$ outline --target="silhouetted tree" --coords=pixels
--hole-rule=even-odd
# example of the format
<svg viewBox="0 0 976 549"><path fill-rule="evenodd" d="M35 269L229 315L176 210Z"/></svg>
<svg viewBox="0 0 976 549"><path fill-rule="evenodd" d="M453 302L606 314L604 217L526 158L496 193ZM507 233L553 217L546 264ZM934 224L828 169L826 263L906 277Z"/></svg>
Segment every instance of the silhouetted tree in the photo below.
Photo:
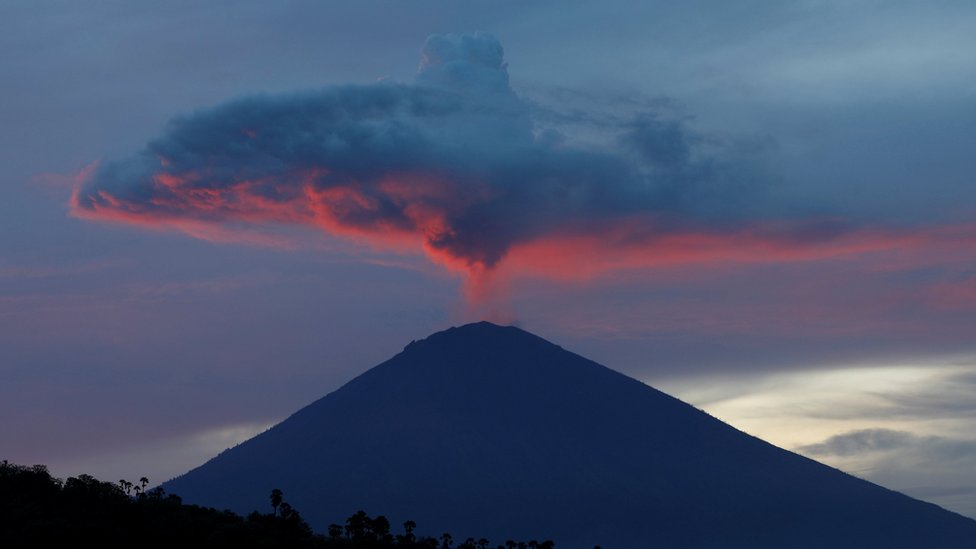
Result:
<svg viewBox="0 0 976 549"><path fill-rule="evenodd" d="M404 534L392 536L389 519L381 515L372 518L361 510L347 518L345 528L334 523L328 527L328 538L314 533L295 508L284 500L281 490L275 489L271 492L272 514L263 514L256 511L243 518L231 512L183 504L178 496L165 493L162 488L148 489L148 478L140 477L138 486L122 479L117 483L102 482L89 475L81 475L62 481L51 476L45 466L24 467L4 461L0 463L0 547L65 547L83 545L111 547L129 544L136 539L149 539L154 546L200 546L242 549L266 547L345 549L487 549L491 546L486 538L469 538L455 547L452 535L447 532L438 538L416 535L416 522L407 520L403 525ZM525 544L509 540L502 548L554 549L551 542ZM137 497L130 496L134 488Z"/></svg>
<svg viewBox="0 0 976 549"><path fill-rule="evenodd" d="M360 541L365 539L367 530L367 526L369 518L363 510L359 510L353 515L347 518L345 528L346 536L353 540Z"/></svg>
<svg viewBox="0 0 976 549"><path fill-rule="evenodd" d="M390 530L391 526L388 519L384 515L380 515L371 521L370 526L377 540L384 544L392 543L393 539Z"/></svg>
<svg viewBox="0 0 976 549"><path fill-rule="evenodd" d="M280 489L275 488L271 492L270 498L273 509L273 515L277 516L279 507L282 503L283 493Z"/></svg>
<svg viewBox="0 0 976 549"><path fill-rule="evenodd" d="M416 540L416 537L413 532L416 527L416 522L409 520L403 523L404 530L404 534L396 537L398 545L413 545Z"/></svg>

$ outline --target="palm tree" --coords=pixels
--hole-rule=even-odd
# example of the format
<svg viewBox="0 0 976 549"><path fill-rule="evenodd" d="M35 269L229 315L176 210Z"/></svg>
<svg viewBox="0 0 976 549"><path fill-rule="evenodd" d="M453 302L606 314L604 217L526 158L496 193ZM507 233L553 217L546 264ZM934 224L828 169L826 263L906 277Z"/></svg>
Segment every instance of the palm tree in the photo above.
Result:
<svg viewBox="0 0 976 549"><path fill-rule="evenodd" d="M416 541L416 536L412 533L416 527L416 523L410 519L403 523L404 533L405 534L396 536L397 544L405 546L409 545L412 546L414 541Z"/></svg>
<svg viewBox="0 0 976 549"><path fill-rule="evenodd" d="M279 489L276 488L272 490L270 497L273 508L273 515L277 517L279 505L280 506L282 502L283 492Z"/></svg>

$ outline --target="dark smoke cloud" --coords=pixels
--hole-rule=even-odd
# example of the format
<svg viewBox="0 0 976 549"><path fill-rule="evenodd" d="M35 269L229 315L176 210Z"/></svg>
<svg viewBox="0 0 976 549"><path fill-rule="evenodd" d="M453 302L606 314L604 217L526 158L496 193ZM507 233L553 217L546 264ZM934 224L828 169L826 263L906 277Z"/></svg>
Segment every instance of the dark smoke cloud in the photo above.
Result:
<svg viewBox="0 0 976 549"><path fill-rule="evenodd" d="M74 194L73 211L76 216L158 226L240 223L313 225L335 235L376 242L401 237L421 244L432 257L465 269L492 269L516 245L563 234L602 234L626 220L639 240L666 233L723 230L758 222L769 211L762 192L767 180L756 167L756 153L695 134L682 122L643 112L612 128L604 146L583 147L531 116L533 109L512 91L500 43L489 34L432 36L427 40L415 84L388 83L336 87L314 92L244 98L172 120L165 132L133 157L100 165Z"/></svg>

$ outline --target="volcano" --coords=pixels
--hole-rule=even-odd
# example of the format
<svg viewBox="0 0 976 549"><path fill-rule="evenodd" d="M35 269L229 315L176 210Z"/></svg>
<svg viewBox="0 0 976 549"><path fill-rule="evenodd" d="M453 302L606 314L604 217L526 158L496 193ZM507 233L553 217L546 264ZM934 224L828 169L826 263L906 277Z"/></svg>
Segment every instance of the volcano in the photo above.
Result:
<svg viewBox="0 0 976 549"><path fill-rule="evenodd" d="M496 544L507 539L552 539L562 548L733 547L976 548L976 521L854 477L744 433L679 400L520 329L481 322L445 330L405 346L403 351L262 433L162 486L190 502L244 513L269 507L268 493L278 487L318 532L360 509L387 516L394 525L414 519L423 533L451 532L457 539L486 536Z"/></svg>

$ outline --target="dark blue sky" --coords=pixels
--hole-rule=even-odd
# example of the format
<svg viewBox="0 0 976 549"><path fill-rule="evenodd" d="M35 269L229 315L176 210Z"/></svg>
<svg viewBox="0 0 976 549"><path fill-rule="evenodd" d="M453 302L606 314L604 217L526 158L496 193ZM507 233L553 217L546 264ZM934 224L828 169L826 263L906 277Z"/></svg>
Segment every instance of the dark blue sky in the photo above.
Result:
<svg viewBox="0 0 976 549"><path fill-rule="evenodd" d="M283 416L436 329L484 317L515 322L570 349L684 397L753 434L975 515L976 484L971 420L976 318L976 159L975 7L965 2L794 1L656 3L510 2L206 3L46 2L0 3L0 165L0 369L0 448L9 460L52 463L59 472L166 477Z"/></svg>

